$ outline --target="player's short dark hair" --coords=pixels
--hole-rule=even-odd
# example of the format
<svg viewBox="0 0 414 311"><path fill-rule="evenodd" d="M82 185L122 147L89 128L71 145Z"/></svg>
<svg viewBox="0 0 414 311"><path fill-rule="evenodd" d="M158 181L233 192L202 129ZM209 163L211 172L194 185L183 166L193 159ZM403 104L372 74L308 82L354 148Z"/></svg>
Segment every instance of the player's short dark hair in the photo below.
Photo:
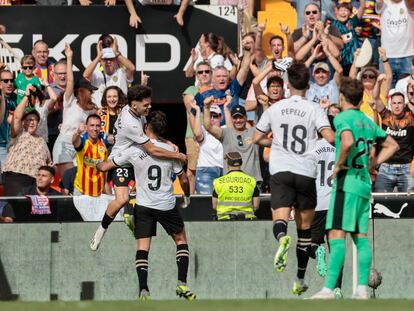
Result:
<svg viewBox="0 0 414 311"><path fill-rule="evenodd" d="M394 92L390 97L391 101L394 97L399 96L401 96L402 97L404 102L405 102L405 95L403 93L399 92Z"/></svg>
<svg viewBox="0 0 414 311"><path fill-rule="evenodd" d="M55 176L55 170L54 168L50 166L45 165L40 167L39 167L38 171L42 170L47 171L53 176Z"/></svg>
<svg viewBox="0 0 414 311"><path fill-rule="evenodd" d="M266 87L269 88L272 83L276 83L280 85L283 89L284 83L284 82L282 78L278 76L274 76L272 77L267 80Z"/></svg>
<svg viewBox="0 0 414 311"><path fill-rule="evenodd" d="M148 124L148 125L151 129L152 133L153 131L155 135L162 135L165 131L167 124L167 118L165 113L161 111L157 110L156 111L152 111L147 118Z"/></svg>
<svg viewBox="0 0 414 311"><path fill-rule="evenodd" d="M345 100L354 106L358 106L363 98L364 90L362 82L356 79L353 79L345 77L342 80L340 88L340 94L344 95Z"/></svg>
<svg viewBox="0 0 414 311"><path fill-rule="evenodd" d="M284 41L283 37L282 37L278 35L273 35L269 40L269 45L271 45L271 42L276 39L280 40L282 43L282 45L284 45Z"/></svg>
<svg viewBox="0 0 414 311"><path fill-rule="evenodd" d="M101 120L101 117L97 114L91 114L87 117L86 122L87 125L89 123L87 122L91 119L96 119Z"/></svg>
<svg viewBox="0 0 414 311"><path fill-rule="evenodd" d="M131 105L132 101L141 101L146 98L150 98L152 95L152 90L150 87L142 85L135 85L128 90L127 97L128 101L128 105Z"/></svg>
<svg viewBox="0 0 414 311"><path fill-rule="evenodd" d="M304 65L306 64L300 63L295 63L287 70L288 76L288 80L290 84L294 89L299 90L305 90L307 89L309 84L310 74L309 68Z"/></svg>

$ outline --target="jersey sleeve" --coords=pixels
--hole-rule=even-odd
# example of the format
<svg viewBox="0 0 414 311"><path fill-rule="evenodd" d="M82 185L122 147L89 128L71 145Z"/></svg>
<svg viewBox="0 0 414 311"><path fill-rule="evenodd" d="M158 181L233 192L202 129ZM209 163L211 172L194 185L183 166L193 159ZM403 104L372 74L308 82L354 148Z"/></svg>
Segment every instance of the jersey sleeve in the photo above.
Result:
<svg viewBox="0 0 414 311"><path fill-rule="evenodd" d="M132 141L142 145L148 142L149 140L149 138L144 133L141 125L133 125L125 128L125 136Z"/></svg>
<svg viewBox="0 0 414 311"><path fill-rule="evenodd" d="M87 137L87 133L86 133L84 134L83 134L80 136L81 142L79 146L74 148L76 149L75 150L78 152L82 151L83 147L84 148L88 135Z"/></svg>
<svg viewBox="0 0 414 311"><path fill-rule="evenodd" d="M131 163L131 155L129 151L132 148L129 148L124 151L125 152L119 153L118 153L112 158L112 162L117 166L123 166Z"/></svg>
<svg viewBox="0 0 414 311"><path fill-rule="evenodd" d="M344 131L348 130L351 131L351 127L341 115L341 113L334 118L334 124L336 131L337 135L339 135Z"/></svg>
<svg viewBox="0 0 414 311"><path fill-rule="evenodd" d="M315 123L317 131L320 132L325 128L330 128L330 124L326 113L322 108L316 106L315 111L316 122Z"/></svg>
<svg viewBox="0 0 414 311"><path fill-rule="evenodd" d="M267 109L262 115L256 127L257 130L263 133L268 133L271 129L270 119L269 112L270 109Z"/></svg>
<svg viewBox="0 0 414 311"><path fill-rule="evenodd" d="M230 91L232 96L239 96L242 90L242 88L240 84L237 79L234 79L231 84L230 87Z"/></svg>
<svg viewBox="0 0 414 311"><path fill-rule="evenodd" d="M174 160L173 163L173 173L177 175L180 175L183 171L183 167L181 163L177 160Z"/></svg>

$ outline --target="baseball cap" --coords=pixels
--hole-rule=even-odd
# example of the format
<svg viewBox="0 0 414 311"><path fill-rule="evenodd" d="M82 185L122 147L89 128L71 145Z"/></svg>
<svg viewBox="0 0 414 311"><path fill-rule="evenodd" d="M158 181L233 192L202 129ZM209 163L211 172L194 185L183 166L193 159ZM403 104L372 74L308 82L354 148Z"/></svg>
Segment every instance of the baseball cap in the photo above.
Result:
<svg viewBox="0 0 414 311"><path fill-rule="evenodd" d="M230 152L225 155L225 159L227 160L227 164L230 166L241 166L242 164L242 158L240 153L238 152Z"/></svg>
<svg viewBox="0 0 414 311"><path fill-rule="evenodd" d="M246 116L247 114L245 108L242 106L238 105L234 107L233 108L231 111L231 116L241 115L242 116Z"/></svg>
<svg viewBox="0 0 414 311"><path fill-rule="evenodd" d="M107 47L109 48L103 48L102 51L102 59L109 59L116 58L116 56L111 47Z"/></svg>
<svg viewBox="0 0 414 311"><path fill-rule="evenodd" d="M217 105L211 105L210 108L210 113L222 114L222 112L219 106Z"/></svg>
<svg viewBox="0 0 414 311"><path fill-rule="evenodd" d="M321 69L327 72L331 72L330 71L328 64L325 62L319 62L315 64L313 70L313 74L315 74L315 72L319 69Z"/></svg>
<svg viewBox="0 0 414 311"><path fill-rule="evenodd" d="M91 91L99 90L98 89L98 88L94 86L87 80L83 78L80 78L75 84L74 88L76 89L82 87L87 89Z"/></svg>

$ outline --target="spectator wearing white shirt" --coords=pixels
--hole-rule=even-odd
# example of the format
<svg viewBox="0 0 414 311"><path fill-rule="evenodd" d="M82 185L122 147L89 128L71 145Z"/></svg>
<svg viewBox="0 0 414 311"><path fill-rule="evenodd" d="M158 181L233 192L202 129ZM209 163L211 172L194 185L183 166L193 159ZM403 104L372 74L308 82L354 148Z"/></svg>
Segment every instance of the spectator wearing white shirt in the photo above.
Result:
<svg viewBox="0 0 414 311"><path fill-rule="evenodd" d="M413 13L406 4L407 0L392 0L386 3L382 0L377 0L376 6L377 12L381 14L381 46L385 49L388 60L392 70L392 82L391 87L393 88L401 75L405 73L411 73L411 60L414 55L414 28Z"/></svg>
<svg viewBox="0 0 414 311"><path fill-rule="evenodd" d="M122 90L124 94L127 94L129 84L133 82L133 78L135 71L135 66L131 61L122 55L118 48L117 40L108 35L102 35L97 44L97 57L88 65L83 74L84 78L91 82L91 84L98 89L93 94L93 101L96 105L100 106L104 90L109 86L117 86Z"/></svg>
<svg viewBox="0 0 414 311"><path fill-rule="evenodd" d="M76 152L72 143L72 138L73 134L79 127L81 123L85 121L88 115L96 112L96 107L92 101L92 91L97 89L84 79L79 80L74 86L74 79L72 67L72 62L73 52L68 44L66 45L65 52L67 59L67 82L65 91L63 97L63 119L60 130L60 133L53 148L53 160L60 175L63 176L64 171L74 166L73 161L75 158Z"/></svg>

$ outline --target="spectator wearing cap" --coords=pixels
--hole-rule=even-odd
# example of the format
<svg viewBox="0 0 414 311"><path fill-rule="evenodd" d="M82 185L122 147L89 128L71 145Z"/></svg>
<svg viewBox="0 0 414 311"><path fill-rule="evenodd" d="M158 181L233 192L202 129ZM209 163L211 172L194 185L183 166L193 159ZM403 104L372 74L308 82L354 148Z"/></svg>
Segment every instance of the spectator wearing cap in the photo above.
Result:
<svg viewBox="0 0 414 311"><path fill-rule="evenodd" d="M255 178L243 172L241 168L243 163L242 157L239 152L228 152L225 156L227 167L227 174L215 179L214 182L214 190L212 196L212 206L217 214L217 220L252 220L256 218L254 211L258 209L260 201L260 192L257 186Z"/></svg>
<svg viewBox="0 0 414 311"><path fill-rule="evenodd" d="M51 187L54 181L55 171L54 167L48 166L41 166L38 170L36 177L36 182L32 185L24 188L20 191L19 195L44 195L48 196L53 195L60 195L62 194Z"/></svg>
<svg viewBox="0 0 414 311"><path fill-rule="evenodd" d="M34 75L40 79L42 79L50 84L54 82L54 74L53 76L54 68L54 62L49 59L49 49L48 45L45 41L41 40L37 40L33 45L32 54L35 60Z"/></svg>
<svg viewBox="0 0 414 311"><path fill-rule="evenodd" d="M213 181L223 174L223 148L222 143L205 129L201 124L200 106L196 106L196 116L190 115L190 123L193 130L195 140L197 141L200 147L196 168L195 185L195 192L199 194L204 194L211 195L213 191ZM214 126L220 126L221 121L223 118L221 109L216 105L212 105L210 108L210 123ZM232 101L230 97L229 102Z"/></svg>
<svg viewBox="0 0 414 311"><path fill-rule="evenodd" d="M35 184L37 174L40 167L51 163L51 157L48 148L44 139L37 134L40 117L39 112L33 110L25 111L28 104L28 99L31 93L26 93L14 112L11 124L11 139L5 164L3 168L3 173L4 195L11 196L17 195L20 190L25 187L31 186Z"/></svg>
<svg viewBox="0 0 414 311"><path fill-rule="evenodd" d="M318 62L313 67L312 74L315 82L310 81L309 87L306 93L306 98L311 101L321 105L321 107L326 108L332 103L339 104L339 86L341 82L343 70L339 62L329 51L326 44L322 49L335 70L333 77L331 77L329 65L325 62ZM310 67L316 57L316 53L313 53L312 55L305 64ZM318 47L315 51L319 49Z"/></svg>
<svg viewBox="0 0 414 311"><path fill-rule="evenodd" d="M213 88L197 94L195 96L196 102L203 112L205 101L209 101L210 105L213 104L218 105L222 111L222 115L224 115L224 105L227 95L232 95L232 101L230 105L230 109L238 104L241 87L246 80L249 69L251 58L251 54L249 50L244 49L244 54L240 69L237 74L236 79L235 78L229 86L229 73L225 67L220 66L213 69L213 76L212 80ZM194 108L191 113L195 114ZM223 120L221 124L225 124Z"/></svg>
<svg viewBox="0 0 414 311"><path fill-rule="evenodd" d="M104 90L109 86L118 86L124 94L127 94L128 88L128 84L132 83L135 71L135 66L130 60L123 56L119 50L116 38L113 38L108 35L103 35L97 44L97 56L86 68L83 74L83 77L91 82L91 84L97 88L93 95L93 101L96 105L100 106Z"/></svg>
<svg viewBox="0 0 414 311"><path fill-rule="evenodd" d="M55 143L53 150L53 160L56 165L57 170L60 176L62 176L65 170L74 166L73 162L75 158L76 152L72 144L72 136L79 127L81 123L85 121L88 115L96 112L96 107L92 101L92 91L97 89L90 82L84 79L80 79L74 86L74 78L72 68L72 61L73 53L69 45L66 45L65 52L67 59L67 82L65 91L63 97L63 120L61 126L60 133Z"/></svg>
<svg viewBox="0 0 414 311"><path fill-rule="evenodd" d="M205 129L223 144L223 156L229 152L236 151L241 154L243 162L241 169L246 173L254 177L260 187L263 180L261 174L259 158L259 147L251 141L254 133L254 127L247 127L247 116L245 108L239 105L232 108L225 107L226 114L230 114L231 122L227 122L227 127L225 128L212 124L211 121L210 110L212 99L205 101L204 118L204 125ZM227 169L224 167L224 173L227 173Z"/></svg>

